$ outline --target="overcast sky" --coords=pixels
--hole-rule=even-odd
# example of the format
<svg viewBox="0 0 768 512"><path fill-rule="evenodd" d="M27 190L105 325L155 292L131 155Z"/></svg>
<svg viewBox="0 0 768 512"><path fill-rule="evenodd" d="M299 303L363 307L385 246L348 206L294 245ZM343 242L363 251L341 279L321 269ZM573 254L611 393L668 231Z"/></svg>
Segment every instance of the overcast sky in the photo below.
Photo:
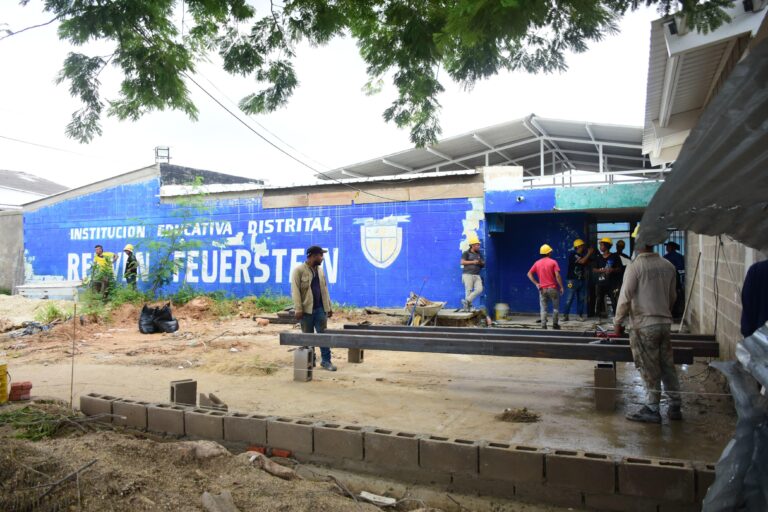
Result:
<svg viewBox="0 0 768 512"><path fill-rule="evenodd" d="M64 84L58 86L53 82L70 47L58 40L55 23L0 41L0 169L29 172L71 187L78 186L153 164L155 146L170 146L174 164L263 179L282 184L312 180L313 173L259 139L195 87L188 84L200 112L197 123L180 113L171 111L149 114L136 123L103 119L104 134L85 146L69 139L63 134L72 112L81 107ZM523 73L504 73L478 84L469 92L445 80L446 92L440 97L443 138L534 113L543 117L641 126L643 119L651 21L659 17L652 7L629 15L622 21L620 34L592 44L586 54L568 55L569 72L555 75L530 75ZM300 47L296 64L300 85L286 108L272 114L254 119L296 149L286 148L320 170L328 170L410 148L409 132L384 122L381 115L395 97L395 89L387 84L380 94L368 98L361 92L366 79L365 66L352 39L338 39L323 48ZM259 87L252 79L228 76L214 61L199 66L198 82L234 110L237 100ZM51 15L42 12L42 0L33 0L24 8L13 0L0 1L0 22L15 30L50 20ZM101 76L108 90L116 90L120 76L110 67ZM256 129L273 138L244 114L239 115ZM92 54L104 54L103 48L93 48ZM16 139L56 149L7 140Z"/></svg>

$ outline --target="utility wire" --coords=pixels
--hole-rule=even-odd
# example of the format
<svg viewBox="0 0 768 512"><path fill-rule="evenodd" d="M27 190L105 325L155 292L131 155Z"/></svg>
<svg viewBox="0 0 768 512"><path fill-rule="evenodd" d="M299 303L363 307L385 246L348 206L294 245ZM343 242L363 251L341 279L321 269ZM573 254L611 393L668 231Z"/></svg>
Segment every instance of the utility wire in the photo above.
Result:
<svg viewBox="0 0 768 512"><path fill-rule="evenodd" d="M14 142L30 145L47 149L57 151L68 153L80 156L88 157L91 155L88 155L73 151L65 149L55 147L47 145L10 137L2 135L0 135L0 139L8 140Z"/></svg>

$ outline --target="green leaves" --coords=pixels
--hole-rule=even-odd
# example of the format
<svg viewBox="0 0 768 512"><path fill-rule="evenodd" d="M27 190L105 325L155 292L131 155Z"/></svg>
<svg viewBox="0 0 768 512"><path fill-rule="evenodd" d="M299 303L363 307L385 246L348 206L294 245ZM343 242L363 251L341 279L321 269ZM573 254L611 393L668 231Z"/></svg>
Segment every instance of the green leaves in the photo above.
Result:
<svg viewBox="0 0 768 512"><path fill-rule="evenodd" d="M101 134L100 120L105 102L99 98L99 74L110 60L124 74L118 97L109 101L108 115L134 120L153 110L176 109L196 120L197 109L190 99L184 76L194 73L196 63L215 51L223 58L223 67L228 73L251 77L264 88L241 99L240 108L250 114L268 113L286 105L299 82L294 69L295 45L302 40L318 46L347 34L356 39L361 57L366 61L369 80L364 89L369 95L379 90L382 77L391 76L398 95L383 114L385 119L411 131L411 141L419 147L435 142L440 133L438 96L444 89L437 76L442 68L448 77L467 88L502 71L553 72L567 70L565 53L587 51L588 44L616 31L619 16L642 5L656 5L661 15L670 15L678 6L688 25L705 33L730 20L722 9L733 4L731 0L460 0L448 2L440 0L284 0L281 4L273 1L260 17L247 0L46 0L45 9L60 18L59 37L76 45L102 40L115 46L110 59L73 53L66 59L58 81L69 81L71 94L83 101L83 108L74 113L66 134L84 143Z"/></svg>

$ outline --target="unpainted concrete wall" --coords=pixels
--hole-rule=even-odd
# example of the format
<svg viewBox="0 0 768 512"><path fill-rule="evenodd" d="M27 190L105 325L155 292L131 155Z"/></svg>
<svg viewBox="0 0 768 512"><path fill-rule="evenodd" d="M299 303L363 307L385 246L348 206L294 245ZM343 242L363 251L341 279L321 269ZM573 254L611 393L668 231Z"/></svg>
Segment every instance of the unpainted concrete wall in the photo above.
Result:
<svg viewBox="0 0 768 512"><path fill-rule="evenodd" d="M0 212L0 239L2 242L0 245L0 288L13 291L16 285L22 284L23 278L23 214L19 211L11 211L7 212Z"/></svg>
<svg viewBox="0 0 768 512"><path fill-rule="evenodd" d="M740 325L742 307L741 300L741 290L746 272L752 264L765 258L759 251L732 240L726 236L721 236L722 246L717 237L688 233L686 257L686 296L690 298L688 322L693 332L709 334L715 334L720 346L721 359L734 359L736 343L741 340ZM701 252L698 274L694 281L694 274L699 251Z"/></svg>

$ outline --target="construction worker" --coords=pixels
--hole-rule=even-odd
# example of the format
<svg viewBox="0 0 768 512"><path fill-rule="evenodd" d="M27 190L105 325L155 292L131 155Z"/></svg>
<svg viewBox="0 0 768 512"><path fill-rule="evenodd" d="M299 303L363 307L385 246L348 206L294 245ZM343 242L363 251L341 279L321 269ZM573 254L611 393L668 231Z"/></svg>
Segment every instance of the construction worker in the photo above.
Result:
<svg viewBox="0 0 768 512"><path fill-rule="evenodd" d="M682 317L685 299L685 287L684 283L685 275L685 257L677 251L681 248L675 241L668 241L665 245L667 250L663 257L675 266L677 273L677 299L673 308L673 315L676 319Z"/></svg>
<svg viewBox="0 0 768 512"><path fill-rule="evenodd" d="M595 314L598 318L602 317L603 311L609 312L605 300L609 297L612 307L615 307L617 301L618 289L622 283L616 278L622 268L621 259L615 254L610 251L613 243L611 238L605 237L600 240L598 245L600 253L595 259L595 266L593 271L596 276L595 297Z"/></svg>
<svg viewBox="0 0 768 512"><path fill-rule="evenodd" d="M627 414L627 419L640 422L661 423L660 402L662 382L670 400L667 416L672 420L682 420L680 387L674 363L671 342L672 307L676 298L676 271L673 265L653 251L653 246L645 245L637 247L637 257L626 269L623 284L614 319L615 331L620 334L623 330L623 324L628 318L631 324L630 343L634 361L648 390L646 404L638 410ZM633 236L637 236L637 227Z"/></svg>
<svg viewBox="0 0 768 512"><path fill-rule="evenodd" d="M302 332L307 333L323 333L327 327L327 319L332 317L332 307L323 270L321 266L324 256L327 251L318 246L310 246L306 252L306 261L293 269L291 276L291 293L294 305L296 320L300 321ZM327 347L320 347L321 357L321 367L329 371L337 371L331 360L331 350Z"/></svg>
<svg viewBox="0 0 768 512"><path fill-rule="evenodd" d="M768 259L754 264L750 267L744 281L741 295L742 303L741 328L741 333L745 338L752 335L756 330L765 325L768 320Z"/></svg>
<svg viewBox="0 0 768 512"><path fill-rule="evenodd" d="M94 292L105 296L109 289L109 283L113 274L113 265L115 258L115 254L111 252L105 252L100 244L94 247L95 253L93 259L93 263L91 267L91 282Z"/></svg>
<svg viewBox="0 0 768 512"><path fill-rule="evenodd" d="M132 244L128 244L123 248L127 258L124 271L124 276L129 287L136 289L138 270L138 262L134 254L134 248Z"/></svg>
<svg viewBox="0 0 768 512"><path fill-rule="evenodd" d="M462 301L462 308L467 311L472 311L472 303L474 299L481 295L483 291L483 284L480 272L485 265L484 260L480 251L480 241L476 235L471 235L468 240L469 249L461 254L462 276L462 282L464 286L465 293L465 297Z"/></svg>
<svg viewBox="0 0 768 512"><path fill-rule="evenodd" d="M540 248L540 252L541 258L537 260L526 275L539 291L541 325L542 329L547 329L547 304L551 302L553 310L553 328L559 331L559 304L560 296L564 291L558 263L551 256L553 249L547 244L543 244ZM532 276L536 274L538 281Z"/></svg>
<svg viewBox="0 0 768 512"><path fill-rule="evenodd" d="M569 315L574 296L576 299L576 312L582 321L585 319L586 309L587 277L588 277L587 266L595 250L590 247L585 251L586 243L581 239L576 239L573 244L573 248L568 254L567 284L568 292L564 314L563 321L569 321Z"/></svg>

